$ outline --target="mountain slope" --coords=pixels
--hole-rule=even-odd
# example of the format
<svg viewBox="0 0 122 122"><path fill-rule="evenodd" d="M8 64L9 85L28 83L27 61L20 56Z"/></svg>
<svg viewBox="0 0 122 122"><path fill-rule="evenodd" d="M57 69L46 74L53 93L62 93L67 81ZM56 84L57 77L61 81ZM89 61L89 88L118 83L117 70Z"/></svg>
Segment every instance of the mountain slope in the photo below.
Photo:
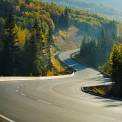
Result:
<svg viewBox="0 0 122 122"><path fill-rule="evenodd" d="M122 0L92 0L93 3L102 4L110 7L122 12L122 6L121 8L122 4ZM89 2L91 2L91 0L86 0Z"/></svg>
<svg viewBox="0 0 122 122"><path fill-rule="evenodd" d="M114 15L114 18L120 16L122 16L122 13L116 10L111 7L108 7L102 4L103 3L105 2L101 2L98 0L99 1L93 0L94 1L87 0L89 1L81 0L60 0L62 1L58 0L52 0L54 1L50 0L46 0L44 1L51 2L52 2L62 5L75 8L79 9L83 9L93 12L100 14L107 15L108 17L108 15L113 17ZM113 3L114 5L114 2Z"/></svg>

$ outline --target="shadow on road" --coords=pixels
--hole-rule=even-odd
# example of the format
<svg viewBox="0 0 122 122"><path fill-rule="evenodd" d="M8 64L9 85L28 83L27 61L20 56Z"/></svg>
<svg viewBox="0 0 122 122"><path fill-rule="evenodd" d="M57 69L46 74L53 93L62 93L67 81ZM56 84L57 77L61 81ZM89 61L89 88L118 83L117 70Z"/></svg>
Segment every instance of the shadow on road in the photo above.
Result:
<svg viewBox="0 0 122 122"><path fill-rule="evenodd" d="M87 68L86 67L85 65L82 65L78 63L71 59L68 59L64 60L64 63L69 65L68 66L76 70L77 71L79 71Z"/></svg>
<svg viewBox="0 0 122 122"><path fill-rule="evenodd" d="M111 97L107 96L103 97L96 96L95 98L101 100L98 102L102 102L106 104L105 105L104 107L112 108L115 107L122 107L122 99L118 98Z"/></svg>

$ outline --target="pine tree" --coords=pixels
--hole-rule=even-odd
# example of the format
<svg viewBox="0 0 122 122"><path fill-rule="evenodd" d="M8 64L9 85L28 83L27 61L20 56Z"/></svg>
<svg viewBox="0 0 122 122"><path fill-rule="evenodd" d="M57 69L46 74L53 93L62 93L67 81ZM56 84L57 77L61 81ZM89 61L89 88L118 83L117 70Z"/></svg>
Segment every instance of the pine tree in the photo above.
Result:
<svg viewBox="0 0 122 122"><path fill-rule="evenodd" d="M65 8L64 12L64 16L65 26L69 26L70 22L70 14L69 13L70 9L69 8Z"/></svg>
<svg viewBox="0 0 122 122"><path fill-rule="evenodd" d="M48 69L51 70L52 69L51 56L51 51L50 53L51 46L53 43L52 34L51 29L49 29L48 40L48 53L47 51L48 55Z"/></svg>
<svg viewBox="0 0 122 122"><path fill-rule="evenodd" d="M13 13L14 9L11 9L11 13L10 11L8 18L6 20L5 32L4 41L3 57L3 74L6 75L16 75L18 63L18 59L19 61L18 57L19 49L20 51L18 43L16 39L16 33L18 32L15 32L15 18L14 13L15 15L14 11Z"/></svg>
<svg viewBox="0 0 122 122"><path fill-rule="evenodd" d="M26 55L26 60L27 58L26 63L27 63L26 70L29 75L39 76L40 75L45 75L47 71L47 66L44 55L43 54L43 50L42 46L43 46L42 38L43 40L42 36L40 23L39 19L35 19L35 21L32 32L31 39L26 43L25 47Z"/></svg>
<svg viewBox="0 0 122 122"><path fill-rule="evenodd" d="M115 44L113 48L112 55L111 53L112 67L112 78L115 83L115 87L114 91L115 95L122 97L122 45L120 44Z"/></svg>

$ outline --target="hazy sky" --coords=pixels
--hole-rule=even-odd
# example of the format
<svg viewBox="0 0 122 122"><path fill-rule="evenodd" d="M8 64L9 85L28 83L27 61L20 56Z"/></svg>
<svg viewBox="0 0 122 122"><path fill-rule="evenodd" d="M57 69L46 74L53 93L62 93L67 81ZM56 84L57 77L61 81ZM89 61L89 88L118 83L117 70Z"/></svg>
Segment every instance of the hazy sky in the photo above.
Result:
<svg viewBox="0 0 122 122"><path fill-rule="evenodd" d="M122 12L122 0L83 0L85 1L92 2L100 4L101 3L105 5L113 8ZM77 0L79 1L81 0Z"/></svg>

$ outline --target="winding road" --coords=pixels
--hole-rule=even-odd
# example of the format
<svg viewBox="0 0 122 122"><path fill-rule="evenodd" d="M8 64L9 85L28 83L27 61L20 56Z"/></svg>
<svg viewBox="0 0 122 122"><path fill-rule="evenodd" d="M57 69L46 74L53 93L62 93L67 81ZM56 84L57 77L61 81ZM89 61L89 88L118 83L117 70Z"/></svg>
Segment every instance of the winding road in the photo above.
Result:
<svg viewBox="0 0 122 122"><path fill-rule="evenodd" d="M70 58L70 54L74 52L73 51L70 51L62 53L59 56L60 60L61 60L66 64L73 67L76 71L74 74L67 77L47 79L39 80L41 79L31 80L26 80L18 81L20 80L6 81L0 81L0 114L1 114L15 121L16 122L122 122L122 102L109 99L105 99L100 97L90 95L82 92L81 89L81 85L85 83L87 81L88 85L90 83L94 84L99 82L100 83L104 83L104 79L102 75L97 71L93 69L89 68L77 63L71 59Z"/></svg>

